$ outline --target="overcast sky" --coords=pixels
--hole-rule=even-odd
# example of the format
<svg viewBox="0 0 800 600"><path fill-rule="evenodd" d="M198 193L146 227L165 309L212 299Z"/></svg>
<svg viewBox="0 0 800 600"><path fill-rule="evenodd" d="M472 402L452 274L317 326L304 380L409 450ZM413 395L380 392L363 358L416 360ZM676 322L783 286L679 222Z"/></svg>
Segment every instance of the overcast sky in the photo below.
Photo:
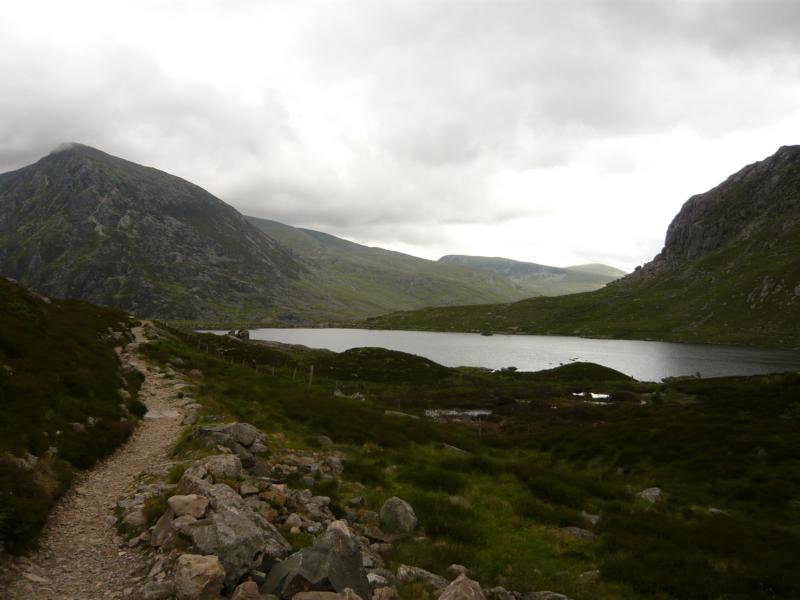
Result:
<svg viewBox="0 0 800 600"><path fill-rule="evenodd" d="M476 2L399 1L321 2L248 0L0 1L0 172L29 164L64 141L77 141L190 179L243 212L429 258L454 253L502 256L554 265L603 262L628 270L659 252L668 223L690 195L707 190L744 165L772 154L781 145L800 143L800 8L798 0L752 2L680 0Z"/></svg>

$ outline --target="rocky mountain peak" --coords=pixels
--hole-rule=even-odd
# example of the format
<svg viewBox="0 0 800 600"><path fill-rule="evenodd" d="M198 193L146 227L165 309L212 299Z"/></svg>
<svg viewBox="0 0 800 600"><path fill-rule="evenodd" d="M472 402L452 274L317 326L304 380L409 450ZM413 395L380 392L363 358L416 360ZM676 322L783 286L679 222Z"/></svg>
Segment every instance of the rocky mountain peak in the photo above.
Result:
<svg viewBox="0 0 800 600"><path fill-rule="evenodd" d="M800 145L783 146L770 157L746 166L709 191L691 197L684 205L667 230L665 245L661 253L635 275L651 275L664 269L681 267L743 242L762 251L794 232L800 225Z"/></svg>
<svg viewBox="0 0 800 600"><path fill-rule="evenodd" d="M305 269L281 244L248 223L240 213L200 187L168 173L115 157L90 146L66 143L32 165L0 176L0 274L15 278L28 287L52 296L79 299L117 307L146 316L192 319L217 316L216 306L246 306L260 315L273 310L285 287Z"/></svg>

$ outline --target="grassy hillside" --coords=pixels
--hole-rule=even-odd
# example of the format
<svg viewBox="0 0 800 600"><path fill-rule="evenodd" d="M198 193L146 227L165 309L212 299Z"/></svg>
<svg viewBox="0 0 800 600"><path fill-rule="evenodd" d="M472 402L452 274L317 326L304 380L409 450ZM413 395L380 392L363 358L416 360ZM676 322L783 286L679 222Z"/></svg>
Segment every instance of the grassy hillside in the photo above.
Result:
<svg viewBox="0 0 800 600"><path fill-rule="evenodd" d="M197 393L207 415L226 415L254 423L271 433L270 442L300 449L318 446L317 435L329 435L345 458L343 480L319 480L312 491L329 496L336 515L344 515L351 497L362 496L368 510L376 510L386 498L397 494L413 504L425 534L396 544L388 557L389 567L413 563L443 575L451 563L464 564L486 589L500 584L513 591L554 590L577 600L632 600L794 598L800 594L800 580L793 560L800 550L798 436L800 377L795 374L709 380L686 379L659 384L639 382L597 365L575 364L539 373L490 373L473 369L449 369L412 356L378 349L361 349L340 354L178 332L147 349L152 359L163 362L181 359L186 369L198 368L206 375ZM424 416L424 409L482 408L493 412L480 420L445 423ZM573 394L587 390L611 394L611 400L600 406ZM662 489L662 498L653 504L638 496L638 491L655 486ZM403 600L426 598L415 586L400 586ZM316 366L313 385L304 376L312 364ZM394 416L387 408L417 417Z"/></svg>
<svg viewBox="0 0 800 600"><path fill-rule="evenodd" d="M448 265L387 250L363 246L325 233L293 227L269 220L247 217L250 222L269 236L290 249L309 267L291 293L296 300L295 309L304 316L322 320L335 320L361 318L396 310L403 310L431 306L484 302L501 302L521 299L532 295L502 275L455 265Z"/></svg>
<svg viewBox="0 0 800 600"><path fill-rule="evenodd" d="M615 268L600 264L592 264L562 268L496 257L449 255L439 259L443 264L459 265L508 277L516 285L526 292L527 297L542 296L558 296L595 290L601 288L608 283L622 277L625 273Z"/></svg>
<svg viewBox="0 0 800 600"><path fill-rule="evenodd" d="M549 334L741 344L794 348L800 347L800 292L795 286L800 284L800 228L793 231L786 244L767 253L757 251L763 240L752 239L709 255L686 269L661 273L657 276L626 279L597 291L554 298L537 298L509 304L436 308L390 314L363 323L368 328L456 331L491 331Z"/></svg>
<svg viewBox="0 0 800 600"><path fill-rule="evenodd" d="M129 437L133 428L132 415L141 415L144 407L134 399L140 382L136 373L122 373L114 347L126 342L128 334L128 316L123 313L78 302L46 300L4 279L0 279L0 545L18 551L31 542L46 517L48 508L68 485L72 470L89 467ZM131 398L124 400L119 390L126 390Z"/></svg>

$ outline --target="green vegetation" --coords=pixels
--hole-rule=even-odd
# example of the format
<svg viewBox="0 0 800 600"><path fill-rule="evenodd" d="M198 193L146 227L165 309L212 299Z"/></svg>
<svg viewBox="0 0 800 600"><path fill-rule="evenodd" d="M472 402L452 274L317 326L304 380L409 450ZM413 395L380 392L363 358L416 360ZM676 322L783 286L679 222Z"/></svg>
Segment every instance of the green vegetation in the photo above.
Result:
<svg viewBox="0 0 800 600"><path fill-rule="evenodd" d="M459 265L507 277L526 293L526 297L540 296L558 296L596 290L626 274L622 271L602 264L592 264L561 268L497 257L454 255L440 257L439 262L451 265Z"/></svg>
<svg viewBox="0 0 800 600"><path fill-rule="evenodd" d="M510 304L426 308L414 311L393 313L359 324L367 328L518 333L585 336L631 339L653 339L688 342L724 343L771 347L800 348L800 301L792 300L793 287L800 279L800 229L796 229L793 245L784 252L756 252L763 242L752 238L738 246L709 255L689 268L667 271L656 277L623 279L597 291L550 298L535 298ZM767 294L756 303L751 294L761 291L767 278L782 285L782 292Z"/></svg>
<svg viewBox="0 0 800 600"><path fill-rule="evenodd" d="M462 304L470 302L499 302L517 300L539 294L516 283L505 275L458 265L428 260L392 251L360 245L322 232L292 227L270 220L247 217L250 223L291 250L306 262L308 269L291 293L299 300L297 307L305 318L316 321L349 320L382 314L391 311L412 309L430 306Z"/></svg>
<svg viewBox="0 0 800 600"><path fill-rule="evenodd" d="M441 573L453 562L467 565L482 584L523 591L553 589L579 600L789 598L800 596L800 576L792 564L800 549L800 437L794 413L800 390L800 374L644 383L597 365L575 364L539 373L490 373L474 369L448 369L420 358L373 348L339 354L271 344L252 343L173 330L171 337L147 348L150 358L164 362L177 356L205 374L198 395L207 412L249 421L274 434L269 442L306 449L318 435L327 434L346 455L342 480L316 492L331 496L335 514L342 514L348 498L362 495L368 508L377 511L385 499L396 494L413 504L426 535L396 543L390 563L410 563ZM468 420L447 424L422 416L424 408L487 408L493 413L479 422ZM612 394L612 401L597 406L571 394L587 390ZM663 489L663 499L651 504L636 493L654 485ZM592 530L597 538L588 540L565 527ZM417 419L384 413L388 409L414 415ZM316 367L313 383L306 378L312 364ZM413 595L413 585L400 592Z"/></svg>
<svg viewBox="0 0 800 600"><path fill-rule="evenodd" d="M46 300L0 278L0 460L0 542L7 550L20 551L34 541L51 505L63 492L70 482L72 469L88 468L128 438L133 430L131 414L141 414L142 405L135 397L142 380L139 374L121 371L114 347L128 340L128 317L124 313L76 302ZM127 390L129 397L124 403L120 390Z"/></svg>

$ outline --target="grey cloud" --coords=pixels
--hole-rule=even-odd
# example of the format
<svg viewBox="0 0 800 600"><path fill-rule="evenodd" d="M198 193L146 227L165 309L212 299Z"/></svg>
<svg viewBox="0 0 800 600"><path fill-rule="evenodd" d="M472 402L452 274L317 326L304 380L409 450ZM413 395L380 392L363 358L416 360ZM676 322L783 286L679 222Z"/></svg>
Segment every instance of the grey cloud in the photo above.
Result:
<svg viewBox="0 0 800 600"><path fill-rule="evenodd" d="M652 136L680 128L707 139L758 128L798 109L800 4L792 1L695 2L687 1L396 2L385 0L342 3L270 3L269 17L286 21L294 35L278 60L288 68L285 78L273 79L267 66L251 75L258 88L256 101L217 83L212 68L204 80L184 80L168 74L155 51L122 31L93 43L81 43L81 33L66 32L51 44L33 40L13 18L0 23L0 132L0 171L31 162L65 140L81 141L188 178L250 214L323 229L350 237L429 246L453 242L440 229L452 224L505 223L519 216L542 217L558 209L547 198L491 196L493 182L500 174L568 167L604 141ZM329 150L305 138L296 98L306 85L317 91L315 108L331 110L336 121L337 101L360 108L364 136L343 132ZM613 149L592 159L602 173L635 173L637 149ZM216 2L174 4L152 18L174 19L174 33L180 44L183 10L217 11ZM260 2L234 2L224 8L226 18L247 17L265 8ZM225 54L225 35L237 36L220 22L220 40L206 40ZM86 28L113 31L119 24L88 21ZM252 56L266 51L253 39ZM253 58L231 55L231 61Z"/></svg>

